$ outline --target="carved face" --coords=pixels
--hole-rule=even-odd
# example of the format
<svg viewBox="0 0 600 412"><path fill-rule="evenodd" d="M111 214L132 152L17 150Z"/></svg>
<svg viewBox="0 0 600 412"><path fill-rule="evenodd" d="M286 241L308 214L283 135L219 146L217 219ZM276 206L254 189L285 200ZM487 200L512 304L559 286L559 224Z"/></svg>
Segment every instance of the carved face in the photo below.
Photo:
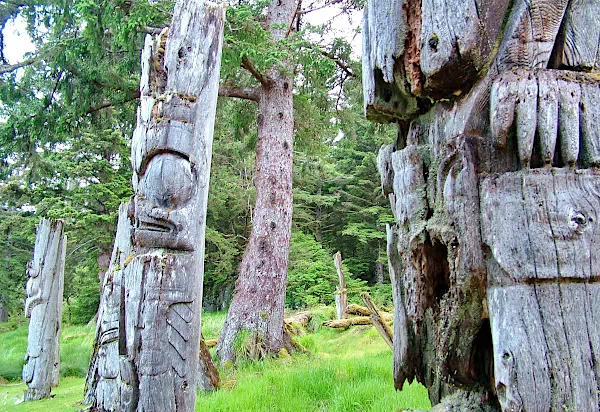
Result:
<svg viewBox="0 0 600 412"><path fill-rule="evenodd" d="M413 119L428 105L429 99L436 100L464 95L486 71L492 75L517 67L543 69L551 68L581 71L595 71L600 69L600 57L597 40L600 36L600 25L594 17L600 13L600 3L593 0L579 0L573 1L515 0L509 9L510 0L466 0L450 3L433 0L370 0L364 22L364 72L370 73L365 77L365 96L368 116L373 120Z"/></svg>

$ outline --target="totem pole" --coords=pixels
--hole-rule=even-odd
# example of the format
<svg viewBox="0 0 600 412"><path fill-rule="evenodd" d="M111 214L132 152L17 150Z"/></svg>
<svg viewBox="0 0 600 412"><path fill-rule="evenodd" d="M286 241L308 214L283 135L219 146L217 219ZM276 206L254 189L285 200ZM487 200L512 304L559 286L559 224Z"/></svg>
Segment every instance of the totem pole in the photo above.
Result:
<svg viewBox="0 0 600 412"><path fill-rule="evenodd" d="M597 225L600 218L600 1L594 0L369 0L364 20L363 71L367 117L378 122L398 122L399 132L396 143L381 149L378 159L384 193L388 194L397 224L388 227L388 256L396 306L394 328L394 374L397 389L415 377L428 387L432 403L437 404L447 395L462 392L474 411L497 407L505 411L599 411L600 378L600 232Z"/></svg>
<svg viewBox="0 0 600 412"><path fill-rule="evenodd" d="M132 157L134 197L120 209L117 236L110 266L105 279L94 352L87 381L86 398L95 411L194 411L199 365L205 227L215 113L218 90L225 6L202 0L183 0L176 3L171 25L154 38L147 36L142 56L142 68L137 126L132 139Z"/></svg>
<svg viewBox="0 0 600 412"><path fill-rule="evenodd" d="M59 385L59 342L61 326L66 240L63 221L50 221L43 218L38 225L33 260L27 265L27 276L25 310L25 316L30 318L29 327L27 352L25 358L26 363L22 370L23 380L28 385L24 395L24 401L43 399L50 396L51 387Z"/></svg>

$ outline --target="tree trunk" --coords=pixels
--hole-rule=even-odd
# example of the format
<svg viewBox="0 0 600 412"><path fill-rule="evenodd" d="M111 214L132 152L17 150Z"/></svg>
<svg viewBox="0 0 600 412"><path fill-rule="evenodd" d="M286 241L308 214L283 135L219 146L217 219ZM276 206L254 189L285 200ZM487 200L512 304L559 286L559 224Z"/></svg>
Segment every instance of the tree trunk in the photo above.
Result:
<svg viewBox="0 0 600 412"><path fill-rule="evenodd" d="M0 295L0 323L7 322L8 320L8 309L4 304L2 301L2 297Z"/></svg>
<svg viewBox="0 0 600 412"><path fill-rule="evenodd" d="M366 113L371 120L399 122L401 132L395 145L382 148L378 160L384 193L389 195L396 223L388 227L388 253L395 306L394 345L394 375L397 388L415 377L427 386L433 403L464 399L481 404L468 410L541 411L575 410L599 411L600 375L600 318L594 315L598 310L599 248L600 173L600 80L598 1L545 1L473 0L442 2L435 0L370 0L364 21L364 78Z"/></svg>
<svg viewBox="0 0 600 412"><path fill-rule="evenodd" d="M181 0L176 3L171 26L155 38L148 35L142 56L141 97L137 126L132 141L133 186L135 193L129 205L121 207L117 238L110 269L106 277L95 347L88 379L87 400L92 402L95 411L194 411L200 363L200 318L201 314L206 212L224 22L224 7L215 3L193 0Z"/></svg>
<svg viewBox="0 0 600 412"><path fill-rule="evenodd" d="M263 85L259 101L258 134L254 183L256 187L256 202L253 215L251 235L240 268L240 272L226 321L217 346L217 354L222 362L233 361L235 357L233 346L237 336L244 330L249 332L248 352L258 357L268 353L277 354L284 345L283 332L284 311L292 214L292 175L294 122L292 80L273 68L268 72L269 82ZM295 12L296 0L273 0L268 10L267 21L275 41L282 39L291 23Z"/></svg>
<svg viewBox="0 0 600 412"><path fill-rule="evenodd" d="M64 223L60 221L50 221L43 218L38 225L33 260L28 266L27 296L25 303L25 316L30 318L27 351L25 358L26 362L23 368L23 380L28 386L23 397L25 401L42 399L50 396L51 387L58 385L59 377L59 344L62 315L62 306L64 279L64 267L66 248L66 237L64 233Z"/></svg>
<svg viewBox="0 0 600 412"><path fill-rule="evenodd" d="M382 285L384 282L384 267L382 263L380 262L376 262L376 282L378 285Z"/></svg>
<svg viewBox="0 0 600 412"><path fill-rule="evenodd" d="M347 302L347 294L345 278L344 273L342 267L342 259L341 252L338 251L334 257L334 262L337 272L338 276L339 286L335 293L335 299L337 319L342 319L346 318Z"/></svg>

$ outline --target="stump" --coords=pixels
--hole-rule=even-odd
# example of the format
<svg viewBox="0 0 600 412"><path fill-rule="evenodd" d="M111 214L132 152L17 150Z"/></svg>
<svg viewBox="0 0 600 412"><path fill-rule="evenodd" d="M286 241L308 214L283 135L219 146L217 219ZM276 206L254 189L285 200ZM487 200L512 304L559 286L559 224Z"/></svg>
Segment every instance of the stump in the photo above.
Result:
<svg viewBox="0 0 600 412"><path fill-rule="evenodd" d="M116 241L110 266L105 279L95 347L87 382L86 397L96 411L194 411L200 370L200 333L206 212L211 160L213 131L218 90L225 7L207 1L183 0L176 3L171 26L155 37L147 36L142 56L142 70L137 124L132 141L133 188L135 193L129 204L121 207Z"/></svg>
<svg viewBox="0 0 600 412"><path fill-rule="evenodd" d="M42 399L50 396L51 388L58 385L59 379L59 344L62 316L62 306L64 279L64 270L66 246L66 239L63 221L53 221L42 219L38 225L33 260L28 264L25 307L25 316L30 318L25 359L26 363L23 368L23 381L28 385L23 398L26 401Z"/></svg>
<svg viewBox="0 0 600 412"><path fill-rule="evenodd" d="M573 410L598 411L600 320L594 291L599 281L597 213L600 208L600 94L598 44L600 2L593 1L493 0L438 1L434 0L369 0L364 20L364 78L366 114L373 121L398 123L398 141L381 149L378 159L383 191L389 197L396 223L388 227L388 256L395 303L394 340L394 375L397 388L415 377L428 387L433 405L460 389L477 394L466 398L482 403L481 408L524 411Z"/></svg>

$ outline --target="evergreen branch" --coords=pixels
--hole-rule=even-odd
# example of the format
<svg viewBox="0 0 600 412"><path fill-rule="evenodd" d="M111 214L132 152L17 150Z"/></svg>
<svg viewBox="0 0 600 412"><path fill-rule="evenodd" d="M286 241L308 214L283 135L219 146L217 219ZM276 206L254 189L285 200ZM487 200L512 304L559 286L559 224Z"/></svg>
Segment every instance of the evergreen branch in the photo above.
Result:
<svg viewBox="0 0 600 412"><path fill-rule="evenodd" d="M329 58L331 60L341 69L349 76L354 78L358 77L354 72L350 70L350 66L345 62L339 58L332 54L323 50L319 49L319 53L325 57Z"/></svg>
<svg viewBox="0 0 600 412"><path fill-rule="evenodd" d="M224 97L228 97L237 98L259 102L260 98L260 88L244 87L219 87L219 96Z"/></svg>
<svg viewBox="0 0 600 412"><path fill-rule="evenodd" d="M263 87L269 88L273 85L273 80L268 77L260 72L248 58L245 56L242 58L241 67L245 69L252 74L253 77L260 82Z"/></svg>
<svg viewBox="0 0 600 412"><path fill-rule="evenodd" d="M39 56L37 56L25 60L21 62L10 65L6 65L0 66L0 74L3 74L11 72L20 68L25 67L31 65L35 63L39 60Z"/></svg>
<svg viewBox="0 0 600 412"><path fill-rule="evenodd" d="M122 104L138 99L140 96L139 90L135 90L137 91L131 93L128 97L121 101L117 102L106 101L97 106L90 106L86 112L85 111L85 115L91 114L97 112L106 108L114 107L114 106Z"/></svg>

